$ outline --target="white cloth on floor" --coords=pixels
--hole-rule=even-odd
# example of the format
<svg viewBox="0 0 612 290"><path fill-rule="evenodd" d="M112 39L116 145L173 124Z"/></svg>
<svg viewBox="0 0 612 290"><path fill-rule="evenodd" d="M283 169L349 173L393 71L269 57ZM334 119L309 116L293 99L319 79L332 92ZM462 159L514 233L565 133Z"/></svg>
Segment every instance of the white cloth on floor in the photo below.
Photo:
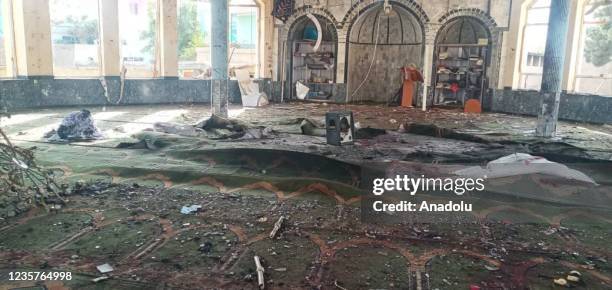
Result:
<svg viewBox="0 0 612 290"><path fill-rule="evenodd" d="M595 181L585 174L579 171L558 163L552 162L542 157L532 155L524 153L515 153L489 162L486 167L475 166L455 171L456 175L468 177L482 178L484 175L488 178L499 178L513 176L533 174L541 174L559 177L561 178L580 181L588 183L596 184Z"/></svg>
<svg viewBox="0 0 612 290"><path fill-rule="evenodd" d="M264 106L268 104L268 100L266 94L259 91L259 85L252 80L249 73L247 69L236 69L235 71L236 77L238 81L242 99L242 103L244 107L257 107Z"/></svg>

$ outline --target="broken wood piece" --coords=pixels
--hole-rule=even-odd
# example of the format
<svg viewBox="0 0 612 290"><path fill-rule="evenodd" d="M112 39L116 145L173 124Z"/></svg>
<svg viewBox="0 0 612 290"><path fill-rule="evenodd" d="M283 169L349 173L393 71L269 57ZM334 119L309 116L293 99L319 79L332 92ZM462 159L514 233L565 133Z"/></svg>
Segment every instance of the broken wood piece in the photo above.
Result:
<svg viewBox="0 0 612 290"><path fill-rule="evenodd" d="M255 262L258 279L258 285L260 289L264 289L265 288L264 273L264 269L262 265L261 266L260 257L258 256L254 256L254 260Z"/></svg>
<svg viewBox="0 0 612 290"><path fill-rule="evenodd" d="M337 280L334 281L334 286L338 288L339 289L344 290L348 290L348 289L343 287L339 285Z"/></svg>
<svg viewBox="0 0 612 290"><path fill-rule="evenodd" d="M100 276L102 277L98 277L91 280L93 283L97 283L108 279L110 278L107 276Z"/></svg>
<svg viewBox="0 0 612 290"><path fill-rule="evenodd" d="M273 239L276 235L277 233L280 229L282 225L285 218L284 216L281 216L275 224L273 229L270 234L270 238Z"/></svg>

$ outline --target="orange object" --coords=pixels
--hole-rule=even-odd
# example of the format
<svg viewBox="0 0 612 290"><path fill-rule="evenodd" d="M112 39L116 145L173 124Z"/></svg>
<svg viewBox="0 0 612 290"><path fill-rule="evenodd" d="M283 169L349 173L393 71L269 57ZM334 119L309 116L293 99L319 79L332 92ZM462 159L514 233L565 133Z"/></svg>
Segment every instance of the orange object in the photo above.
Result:
<svg viewBox="0 0 612 290"><path fill-rule="evenodd" d="M401 107L412 107L413 98L415 89L415 82L423 82L423 77L421 73L413 66L407 66L402 68L402 71L404 76L403 87L403 91L401 103Z"/></svg>
<svg viewBox="0 0 612 290"><path fill-rule="evenodd" d="M480 101L475 99L470 99L466 101L464 107L464 112L467 113L473 113L480 114L482 111L482 107Z"/></svg>
<svg viewBox="0 0 612 290"><path fill-rule="evenodd" d="M402 96L401 105L403 107L412 107L412 103L414 92L414 82L411 80L404 80L403 85L403 92Z"/></svg>

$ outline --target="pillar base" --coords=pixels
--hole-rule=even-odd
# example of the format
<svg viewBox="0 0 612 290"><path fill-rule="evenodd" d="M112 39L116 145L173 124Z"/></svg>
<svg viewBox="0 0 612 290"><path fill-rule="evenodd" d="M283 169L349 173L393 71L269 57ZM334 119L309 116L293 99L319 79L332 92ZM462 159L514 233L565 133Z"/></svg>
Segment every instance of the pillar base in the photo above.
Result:
<svg viewBox="0 0 612 290"><path fill-rule="evenodd" d="M542 100L536 130L536 136L541 137L549 138L555 136L558 119L559 108L560 98L561 92L553 93L547 93L541 92L541 98Z"/></svg>
<svg viewBox="0 0 612 290"><path fill-rule="evenodd" d="M228 90L228 79L222 80L216 80L212 79L211 82L211 98L212 114L218 116L225 118L228 118L228 107L229 103Z"/></svg>

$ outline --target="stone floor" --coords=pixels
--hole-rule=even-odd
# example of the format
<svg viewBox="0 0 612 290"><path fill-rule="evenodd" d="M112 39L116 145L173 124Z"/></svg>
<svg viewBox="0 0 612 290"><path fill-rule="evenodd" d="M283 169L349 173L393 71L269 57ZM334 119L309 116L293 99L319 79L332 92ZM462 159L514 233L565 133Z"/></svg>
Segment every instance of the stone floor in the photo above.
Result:
<svg viewBox="0 0 612 290"><path fill-rule="evenodd" d="M473 284L488 289L555 289L552 281L575 269L582 273L581 282L572 285L578 289L611 289L612 271L610 264L611 183L612 126L561 122L556 140L543 140L533 137L534 118L496 114L467 115L460 112L437 109L429 112L400 108L292 103L257 109L230 108L230 115L254 126L270 127L277 133L271 138L231 140L169 135L156 136L158 142L168 144L155 149L117 149L119 142L136 142L158 122L193 124L211 114L207 106L142 106L89 108L107 139L89 143L51 144L41 139L44 133L58 126L63 116L76 108L56 108L16 113L12 118L0 120L0 126L18 146L34 147L38 163L53 170L61 181L71 184L67 204L59 211L7 209L17 216L0 220L0 289L36 286L31 282L6 282L9 271L69 271L75 276L72 281L49 281L43 284L52 289L257 289L257 278L252 256L261 256L265 269L266 289L466 289ZM528 176L518 181L535 185L536 193L514 188L509 192L499 187L465 197L474 203L473 219L465 223L371 224L363 220L360 202L367 189L361 182L365 168L382 167L389 173L438 172L485 162L513 152L538 153L586 172L602 186L595 188L572 188L572 194L566 194L555 180L541 176ZM303 136L293 120L302 117L321 121L326 111L352 110L360 126L387 129L385 134L355 141L355 146L339 147L326 145L323 137ZM479 139L461 140L405 132L411 123L428 123ZM102 276L95 267L108 262L114 269L109 279L94 284L91 279ZM180 214L182 205L202 204L202 211L188 215ZM280 216L287 218L275 239L268 236ZM507 187L508 180L499 183Z"/></svg>

